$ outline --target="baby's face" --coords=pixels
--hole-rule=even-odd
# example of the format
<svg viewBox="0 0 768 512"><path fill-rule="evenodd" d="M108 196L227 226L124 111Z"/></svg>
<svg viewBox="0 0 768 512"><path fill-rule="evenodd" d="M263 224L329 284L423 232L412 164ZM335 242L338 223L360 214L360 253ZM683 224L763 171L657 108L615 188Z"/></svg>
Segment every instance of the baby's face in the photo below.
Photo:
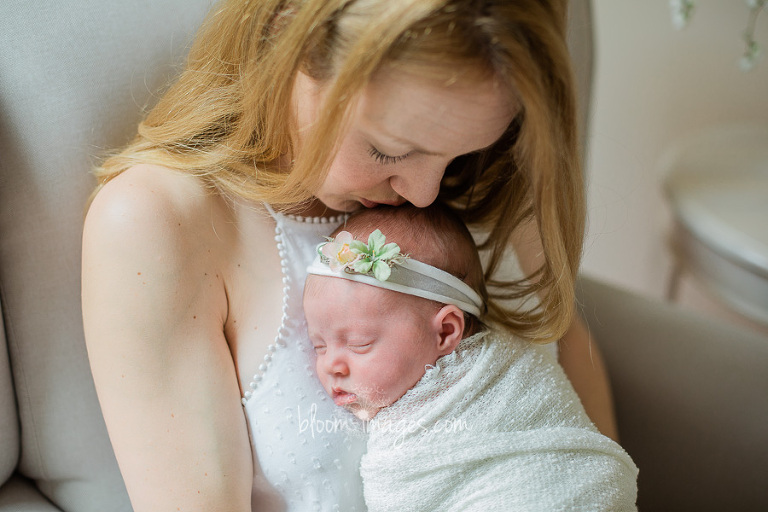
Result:
<svg viewBox="0 0 768 512"><path fill-rule="evenodd" d="M304 306L309 336L317 355L316 368L321 383L336 404L347 408L362 419L370 419L383 407L390 405L416 384L425 372L425 365L435 363L440 354L438 350L439 331L434 328L435 309L433 304L426 300L344 279L330 277L310 276L312 291L305 294Z"/></svg>

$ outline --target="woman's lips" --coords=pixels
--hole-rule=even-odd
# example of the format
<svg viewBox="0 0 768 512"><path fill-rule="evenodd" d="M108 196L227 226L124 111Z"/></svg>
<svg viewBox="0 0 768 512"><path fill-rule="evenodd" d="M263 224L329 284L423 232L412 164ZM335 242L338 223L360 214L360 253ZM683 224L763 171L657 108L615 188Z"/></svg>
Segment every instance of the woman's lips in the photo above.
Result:
<svg viewBox="0 0 768 512"><path fill-rule="evenodd" d="M362 205L366 208L374 208L380 204L378 203L367 200L363 198L358 199Z"/></svg>
<svg viewBox="0 0 768 512"><path fill-rule="evenodd" d="M364 198L360 198L359 200L362 205L367 208L374 208L378 206L384 205L389 206L399 206L405 202L404 200L400 199L401 200L388 201L376 202L368 200Z"/></svg>

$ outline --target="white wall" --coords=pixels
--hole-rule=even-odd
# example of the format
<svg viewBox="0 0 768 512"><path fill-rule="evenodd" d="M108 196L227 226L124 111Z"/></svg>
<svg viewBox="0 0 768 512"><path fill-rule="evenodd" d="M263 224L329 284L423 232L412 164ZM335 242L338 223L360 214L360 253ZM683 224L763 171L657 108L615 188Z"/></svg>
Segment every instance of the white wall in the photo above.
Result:
<svg viewBox="0 0 768 512"><path fill-rule="evenodd" d="M593 11L596 27L596 62L588 176L589 225L582 272L654 297L663 297L672 262L666 242L670 227L670 217L661 190L662 177L657 165L661 156L673 141L703 127L724 122L762 120L768 121L768 8L758 19L756 35L765 55L755 70L747 73L740 71L739 61L744 49L741 36L746 26L749 11L744 0L699 0L690 25L682 31L675 30L671 22L668 0L594 0ZM683 280L680 302L695 309L704 309L735 319L698 289L696 283L687 278Z"/></svg>

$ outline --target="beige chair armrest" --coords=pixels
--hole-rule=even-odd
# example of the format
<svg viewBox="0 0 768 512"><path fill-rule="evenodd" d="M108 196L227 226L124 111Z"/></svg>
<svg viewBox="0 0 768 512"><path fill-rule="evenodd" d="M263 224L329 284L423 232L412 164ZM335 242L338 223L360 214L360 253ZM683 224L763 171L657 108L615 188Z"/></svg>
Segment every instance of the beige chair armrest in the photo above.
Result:
<svg viewBox="0 0 768 512"><path fill-rule="evenodd" d="M768 466L768 338L683 310L678 306L641 297L583 277L578 290L583 315L604 355L614 393L621 443L639 466L638 505L641 510L768 510L768 489L765 485L765 471Z"/></svg>

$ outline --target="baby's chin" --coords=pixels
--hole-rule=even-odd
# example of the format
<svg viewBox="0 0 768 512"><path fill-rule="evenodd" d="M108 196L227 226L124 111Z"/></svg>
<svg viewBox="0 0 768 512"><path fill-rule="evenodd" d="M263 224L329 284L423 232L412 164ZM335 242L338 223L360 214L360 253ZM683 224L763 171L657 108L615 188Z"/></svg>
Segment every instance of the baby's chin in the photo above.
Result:
<svg viewBox="0 0 768 512"><path fill-rule="evenodd" d="M368 421L374 418L383 407L377 407L363 401L357 401L344 406L343 407L354 415L359 419L363 421Z"/></svg>
<svg viewBox="0 0 768 512"><path fill-rule="evenodd" d="M373 419L378 413L381 409L373 409L373 410L366 408L358 408L354 411L352 408L348 408L357 418L363 421L368 421Z"/></svg>

